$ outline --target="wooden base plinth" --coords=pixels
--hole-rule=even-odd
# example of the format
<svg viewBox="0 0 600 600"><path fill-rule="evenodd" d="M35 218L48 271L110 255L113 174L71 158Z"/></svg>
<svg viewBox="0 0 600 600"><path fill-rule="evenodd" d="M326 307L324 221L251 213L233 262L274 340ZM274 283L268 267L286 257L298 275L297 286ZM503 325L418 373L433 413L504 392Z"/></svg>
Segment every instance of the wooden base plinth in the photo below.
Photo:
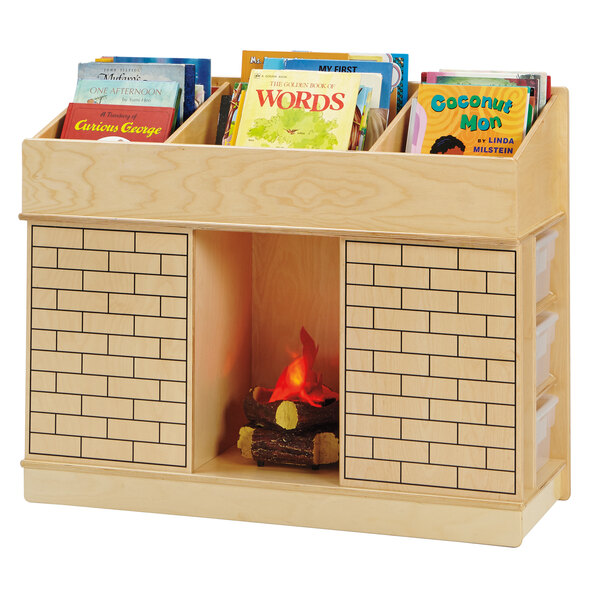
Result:
<svg viewBox="0 0 600 600"><path fill-rule="evenodd" d="M559 497L563 464L556 463L555 470L546 483L524 505L504 502L458 500L445 497L365 490L339 486L337 469L328 467L317 472L279 467L260 468L239 456L234 448L213 460L196 473L181 474L94 467L27 460L23 461L26 499L31 502L60 504L227 519L458 541L516 547Z"/></svg>

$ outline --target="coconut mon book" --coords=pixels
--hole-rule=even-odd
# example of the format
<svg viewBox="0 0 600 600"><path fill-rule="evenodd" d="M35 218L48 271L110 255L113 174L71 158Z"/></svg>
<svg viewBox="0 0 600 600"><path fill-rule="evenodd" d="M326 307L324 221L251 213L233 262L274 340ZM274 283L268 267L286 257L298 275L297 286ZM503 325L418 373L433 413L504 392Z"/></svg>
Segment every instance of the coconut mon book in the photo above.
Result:
<svg viewBox="0 0 600 600"><path fill-rule="evenodd" d="M355 73L332 73L304 71L256 69L252 71L245 97L235 145L258 147L348 150L357 103L357 99L360 86L360 75Z"/></svg>
<svg viewBox="0 0 600 600"><path fill-rule="evenodd" d="M530 91L528 87L510 87L455 85L421 84L418 89L417 96L412 101L406 151L412 153L435 154L459 154L503 157L514 155L526 133L528 121Z"/></svg>

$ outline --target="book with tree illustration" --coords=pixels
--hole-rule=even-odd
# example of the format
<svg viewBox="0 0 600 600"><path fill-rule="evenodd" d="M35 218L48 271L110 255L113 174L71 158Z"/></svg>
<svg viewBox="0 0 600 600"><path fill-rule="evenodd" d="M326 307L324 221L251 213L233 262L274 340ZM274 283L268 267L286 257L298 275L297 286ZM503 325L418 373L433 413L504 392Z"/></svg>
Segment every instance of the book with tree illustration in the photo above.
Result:
<svg viewBox="0 0 600 600"><path fill-rule="evenodd" d="M360 84L360 75L355 73L333 73L285 70L262 70L252 71L246 94L235 146L348 150Z"/></svg>

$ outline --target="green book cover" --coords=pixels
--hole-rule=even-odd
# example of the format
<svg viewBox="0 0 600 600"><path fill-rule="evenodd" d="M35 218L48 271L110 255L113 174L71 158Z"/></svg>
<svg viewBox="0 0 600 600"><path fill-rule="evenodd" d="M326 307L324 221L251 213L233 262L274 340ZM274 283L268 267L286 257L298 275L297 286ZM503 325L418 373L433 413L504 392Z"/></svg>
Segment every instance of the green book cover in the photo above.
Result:
<svg viewBox="0 0 600 600"><path fill-rule="evenodd" d="M78 103L87 103L120 105L153 106L178 108L180 95L180 87L178 83L173 81L106 81L95 79L82 79L78 81L73 102Z"/></svg>

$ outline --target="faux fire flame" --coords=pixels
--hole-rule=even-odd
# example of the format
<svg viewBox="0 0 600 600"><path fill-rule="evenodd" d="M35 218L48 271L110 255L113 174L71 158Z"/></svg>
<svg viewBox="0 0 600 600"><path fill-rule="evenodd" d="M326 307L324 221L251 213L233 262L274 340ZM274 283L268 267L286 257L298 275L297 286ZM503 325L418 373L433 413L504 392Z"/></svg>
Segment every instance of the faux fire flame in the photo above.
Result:
<svg viewBox="0 0 600 600"><path fill-rule="evenodd" d="M303 354L291 362L282 372L277 381L269 402L274 402L293 398L307 403L315 407L321 407L326 399L338 398L338 394L334 392L322 383L322 374L317 374L312 368L319 348L303 326L300 333L300 338L303 345Z"/></svg>

